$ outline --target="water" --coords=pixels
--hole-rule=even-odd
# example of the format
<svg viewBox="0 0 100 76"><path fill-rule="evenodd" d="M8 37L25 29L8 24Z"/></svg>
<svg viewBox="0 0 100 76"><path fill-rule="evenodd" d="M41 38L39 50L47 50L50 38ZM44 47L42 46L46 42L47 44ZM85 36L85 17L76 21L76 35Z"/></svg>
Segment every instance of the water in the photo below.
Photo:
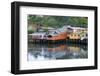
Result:
<svg viewBox="0 0 100 76"><path fill-rule="evenodd" d="M66 43L60 44L39 44L29 43L28 46L28 59L26 60L31 61L35 61L39 60L37 61L42 60L55 60L70 59L83 59L88 58L88 52L87 45L73 44Z"/></svg>

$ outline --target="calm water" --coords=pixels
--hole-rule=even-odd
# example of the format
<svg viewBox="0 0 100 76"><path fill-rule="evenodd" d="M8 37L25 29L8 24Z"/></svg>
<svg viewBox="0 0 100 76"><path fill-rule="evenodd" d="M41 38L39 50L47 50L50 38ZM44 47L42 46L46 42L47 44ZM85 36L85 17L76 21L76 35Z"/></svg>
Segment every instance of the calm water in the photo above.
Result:
<svg viewBox="0 0 100 76"><path fill-rule="evenodd" d="M44 60L56 60L61 59L59 60L64 59L77 59L84 58L88 58L88 54L87 45L82 45L70 44L66 43L60 44L35 44L29 43L28 46L28 61Z"/></svg>

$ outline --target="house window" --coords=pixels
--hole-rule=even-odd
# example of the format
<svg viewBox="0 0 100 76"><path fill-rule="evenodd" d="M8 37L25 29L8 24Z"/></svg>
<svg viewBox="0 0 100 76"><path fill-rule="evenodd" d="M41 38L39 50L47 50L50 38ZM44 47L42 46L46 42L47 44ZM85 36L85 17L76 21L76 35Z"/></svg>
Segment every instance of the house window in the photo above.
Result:
<svg viewBox="0 0 100 76"><path fill-rule="evenodd" d="M86 36L88 36L87 33Z"/></svg>
<svg viewBox="0 0 100 76"><path fill-rule="evenodd" d="M57 34L57 32L54 32L54 34Z"/></svg>
<svg viewBox="0 0 100 76"><path fill-rule="evenodd" d="M73 34L70 35L73 36Z"/></svg>
<svg viewBox="0 0 100 76"><path fill-rule="evenodd" d="M51 38L53 36L49 35L48 34L48 38Z"/></svg>

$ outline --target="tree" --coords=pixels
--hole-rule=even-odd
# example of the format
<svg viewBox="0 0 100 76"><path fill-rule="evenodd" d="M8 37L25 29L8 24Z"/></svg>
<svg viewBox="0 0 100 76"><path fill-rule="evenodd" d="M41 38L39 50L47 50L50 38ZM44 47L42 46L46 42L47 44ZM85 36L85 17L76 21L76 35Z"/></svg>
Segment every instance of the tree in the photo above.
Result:
<svg viewBox="0 0 100 76"><path fill-rule="evenodd" d="M77 17L63 16L54 16L40 15L28 15L28 24L42 24L44 26L48 27L49 26L50 27L59 28L65 25L65 24L69 25L74 26L87 27L88 23L88 18L86 17Z"/></svg>

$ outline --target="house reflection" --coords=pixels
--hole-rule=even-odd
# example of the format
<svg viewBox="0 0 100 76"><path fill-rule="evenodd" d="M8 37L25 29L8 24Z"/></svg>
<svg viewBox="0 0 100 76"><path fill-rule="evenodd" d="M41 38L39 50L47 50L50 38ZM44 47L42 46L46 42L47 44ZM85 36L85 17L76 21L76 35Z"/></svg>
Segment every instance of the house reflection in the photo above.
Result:
<svg viewBox="0 0 100 76"><path fill-rule="evenodd" d="M44 44L46 45L42 44L29 44L28 47L28 61L43 60L51 60L66 59L75 59L84 58L88 58L87 46L83 45L79 46L81 45L76 45L68 44L64 43L66 44Z"/></svg>

